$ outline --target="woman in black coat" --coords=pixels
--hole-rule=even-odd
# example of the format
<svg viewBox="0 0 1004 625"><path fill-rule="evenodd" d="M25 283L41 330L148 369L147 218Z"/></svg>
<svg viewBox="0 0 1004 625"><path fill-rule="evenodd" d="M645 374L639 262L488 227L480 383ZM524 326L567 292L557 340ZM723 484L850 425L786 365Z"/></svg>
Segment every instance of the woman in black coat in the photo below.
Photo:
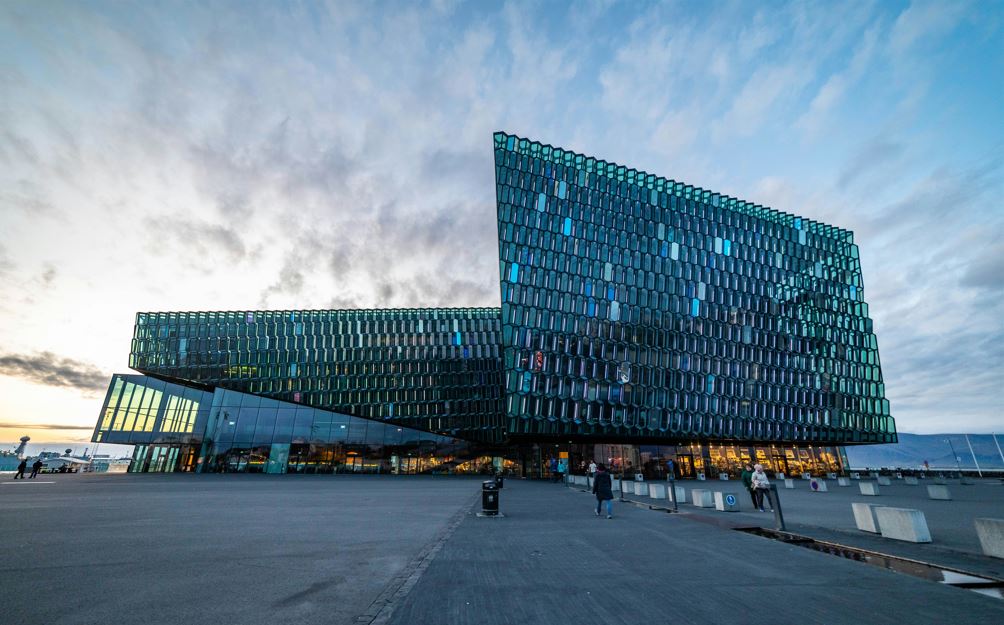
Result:
<svg viewBox="0 0 1004 625"><path fill-rule="evenodd" d="M601 515L601 508L604 501L606 502L607 514L607 519L612 519L612 502L613 498L612 491L612 482L610 474L607 471L605 465L601 463L597 465L597 470L593 479L593 493L597 499L596 516Z"/></svg>

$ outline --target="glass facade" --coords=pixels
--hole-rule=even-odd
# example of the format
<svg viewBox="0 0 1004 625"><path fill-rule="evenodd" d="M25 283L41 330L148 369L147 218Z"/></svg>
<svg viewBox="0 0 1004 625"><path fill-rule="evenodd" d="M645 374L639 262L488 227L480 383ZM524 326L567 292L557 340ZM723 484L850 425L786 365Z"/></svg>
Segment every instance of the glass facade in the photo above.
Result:
<svg viewBox="0 0 1004 625"><path fill-rule="evenodd" d="M691 440L856 443L896 442L895 426L885 395L876 341L864 296L858 252L851 232L590 157L498 132L494 137L496 173L506 417L509 434L518 438L579 437L596 440Z"/></svg>
<svg viewBox="0 0 1004 625"><path fill-rule="evenodd" d="M489 441L501 439L501 362L499 352L500 310L490 308L446 309L183 312L138 313L129 366L144 373L216 387L225 388L297 404L408 426L442 434Z"/></svg>
<svg viewBox="0 0 1004 625"><path fill-rule="evenodd" d="M494 135L501 308L160 312L138 313L128 364L143 375L114 375L92 440L136 445L132 471L361 472L398 473L508 470L523 476L546 476L549 458L564 458L572 469L595 458L658 477L666 457L675 457L682 476L732 471L745 461L757 461L779 472L833 471L845 466L841 445L896 442L896 429L885 394L877 344L864 295L859 254L852 232L501 132Z"/></svg>
<svg viewBox="0 0 1004 625"><path fill-rule="evenodd" d="M179 471L289 473L407 473L461 472L477 470L477 446L468 442L379 421L370 420L222 388L209 392L141 375L114 375L93 440L99 442L135 444L131 472Z"/></svg>

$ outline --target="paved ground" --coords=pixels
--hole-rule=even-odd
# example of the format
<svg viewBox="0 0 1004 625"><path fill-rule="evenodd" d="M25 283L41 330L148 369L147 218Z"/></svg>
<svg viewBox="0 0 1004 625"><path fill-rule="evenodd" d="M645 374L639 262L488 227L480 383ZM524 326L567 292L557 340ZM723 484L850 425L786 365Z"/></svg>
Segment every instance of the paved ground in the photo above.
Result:
<svg viewBox="0 0 1004 625"><path fill-rule="evenodd" d="M479 482L451 478L351 476L175 475L42 476L30 481L0 479L0 623L43 623L77 625L86 623L211 624L347 623L368 610L371 604L448 525L451 518L474 501Z"/></svg>
<svg viewBox="0 0 1004 625"><path fill-rule="evenodd" d="M586 494L547 483L508 481L502 496L504 519L484 519L468 515L395 612L390 622L401 625L417 623L644 623L845 624L1004 623L1004 602L844 559L699 522L684 515L667 514L617 503L613 521L592 515L593 499Z"/></svg>
<svg viewBox="0 0 1004 625"><path fill-rule="evenodd" d="M480 481L455 478L351 476L123 475L115 476L54 476L16 484L0 478L0 622L74 624L107 622L165 624L397 623L401 624L604 623L876 623L1004 623L1004 601L723 528L723 519L739 516L765 519L766 515L691 512L673 515L617 503L613 521L593 516L591 495L550 483L508 480L502 495L504 519L485 519L474 516ZM786 498L787 514L798 517L798 493ZM816 496L801 494L816 509Z"/></svg>
<svg viewBox="0 0 1004 625"><path fill-rule="evenodd" d="M784 489L782 482L780 493L786 523L790 531L820 539L981 573L1004 579L1004 560L983 556L976 532L974 520L979 517L1004 518L1004 487L999 480L977 480L975 484L963 486L956 480L950 480L951 502L928 499L925 480L915 487L894 479L891 486L881 486L879 497L861 495L856 481L852 480L850 487L838 487L835 481L828 481L828 493L811 492L807 480L794 480L795 489ZM851 502L865 502L889 506L919 509L924 512L933 540L931 544L918 545L885 539L856 529ZM689 492L694 487L736 492L743 512L725 513L686 505L681 508L684 513L713 518L724 524L773 526L773 515L755 512L739 482L697 481L677 481ZM667 502L629 495L629 499L661 505Z"/></svg>

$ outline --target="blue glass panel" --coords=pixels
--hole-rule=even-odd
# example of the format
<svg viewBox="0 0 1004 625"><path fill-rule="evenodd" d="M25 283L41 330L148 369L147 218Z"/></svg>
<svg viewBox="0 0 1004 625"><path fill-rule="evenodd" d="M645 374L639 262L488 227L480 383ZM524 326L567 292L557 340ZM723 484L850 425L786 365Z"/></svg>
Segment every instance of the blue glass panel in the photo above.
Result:
<svg viewBox="0 0 1004 625"><path fill-rule="evenodd" d="M558 195L559 199L566 199L567 190L566 181L560 181L558 187Z"/></svg>
<svg viewBox="0 0 1004 625"><path fill-rule="evenodd" d="M729 256L731 251L731 242L729 239L725 239L723 245L723 254L727 256Z"/></svg>
<svg viewBox="0 0 1004 625"><path fill-rule="evenodd" d="M539 193L537 201L537 211L544 211L546 207L546 197L544 193Z"/></svg>
<svg viewBox="0 0 1004 625"><path fill-rule="evenodd" d="M696 298L692 300L691 313L692 316L699 316L700 312L700 301Z"/></svg>
<svg viewBox="0 0 1004 625"><path fill-rule="evenodd" d="M850 299L855 300L857 299L857 288L854 286L850 286Z"/></svg>
<svg viewBox="0 0 1004 625"><path fill-rule="evenodd" d="M607 295L608 299L613 300L616 298L616 292L615 287L611 286L608 286L607 291Z"/></svg>
<svg viewBox="0 0 1004 625"><path fill-rule="evenodd" d="M563 228L563 234L570 235L572 230L572 222L571 218L565 218Z"/></svg>
<svg viewBox="0 0 1004 625"><path fill-rule="evenodd" d="M669 243L665 241L663 241L661 246L660 255L663 257L668 257L669 251Z"/></svg>
<svg viewBox="0 0 1004 625"><path fill-rule="evenodd" d="M595 300L589 299L587 306L587 312L588 316L595 316L595 311L596 307Z"/></svg>
<svg viewBox="0 0 1004 625"><path fill-rule="evenodd" d="M459 331L455 332L455 344L459 346L461 343L461 334Z"/></svg>
<svg viewBox="0 0 1004 625"><path fill-rule="evenodd" d="M518 263L513 263L511 267L510 272L509 281L513 283L518 283L519 273L519 267Z"/></svg>

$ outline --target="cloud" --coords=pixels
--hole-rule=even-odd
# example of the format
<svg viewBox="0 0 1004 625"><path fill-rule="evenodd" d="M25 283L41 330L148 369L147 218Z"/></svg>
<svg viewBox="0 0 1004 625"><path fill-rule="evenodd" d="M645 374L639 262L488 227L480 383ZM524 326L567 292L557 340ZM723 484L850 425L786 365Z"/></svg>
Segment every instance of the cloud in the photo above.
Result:
<svg viewBox="0 0 1004 625"><path fill-rule="evenodd" d="M109 375L90 364L67 358L60 357L50 352L41 352L33 354L18 354L8 353L0 354L0 375L17 378L42 385L75 389L88 394L96 394L106 389Z"/></svg>
<svg viewBox="0 0 1004 625"><path fill-rule="evenodd" d="M28 422L0 422L0 429L5 428L20 430L40 429L43 430L73 430L90 431L94 429L93 425L52 424L44 424ZM89 439L80 439L89 441Z"/></svg>
<svg viewBox="0 0 1004 625"><path fill-rule="evenodd" d="M211 266L216 259L223 260L233 263L243 260L248 254L243 238L233 228L209 222L162 216L148 219L146 223L154 252L165 253L165 248L171 247L180 251L179 256L187 262L204 268Z"/></svg>
<svg viewBox="0 0 1004 625"><path fill-rule="evenodd" d="M1000 291L1004 288L1004 241L999 233L996 242L976 252L977 257L965 268L959 284L965 286Z"/></svg>
<svg viewBox="0 0 1004 625"><path fill-rule="evenodd" d="M901 142L886 138L878 137L861 145L854 155L849 158L837 179L837 185L841 188L846 188L863 176L870 176L882 175L884 166L900 157L905 152L905 145Z"/></svg>

